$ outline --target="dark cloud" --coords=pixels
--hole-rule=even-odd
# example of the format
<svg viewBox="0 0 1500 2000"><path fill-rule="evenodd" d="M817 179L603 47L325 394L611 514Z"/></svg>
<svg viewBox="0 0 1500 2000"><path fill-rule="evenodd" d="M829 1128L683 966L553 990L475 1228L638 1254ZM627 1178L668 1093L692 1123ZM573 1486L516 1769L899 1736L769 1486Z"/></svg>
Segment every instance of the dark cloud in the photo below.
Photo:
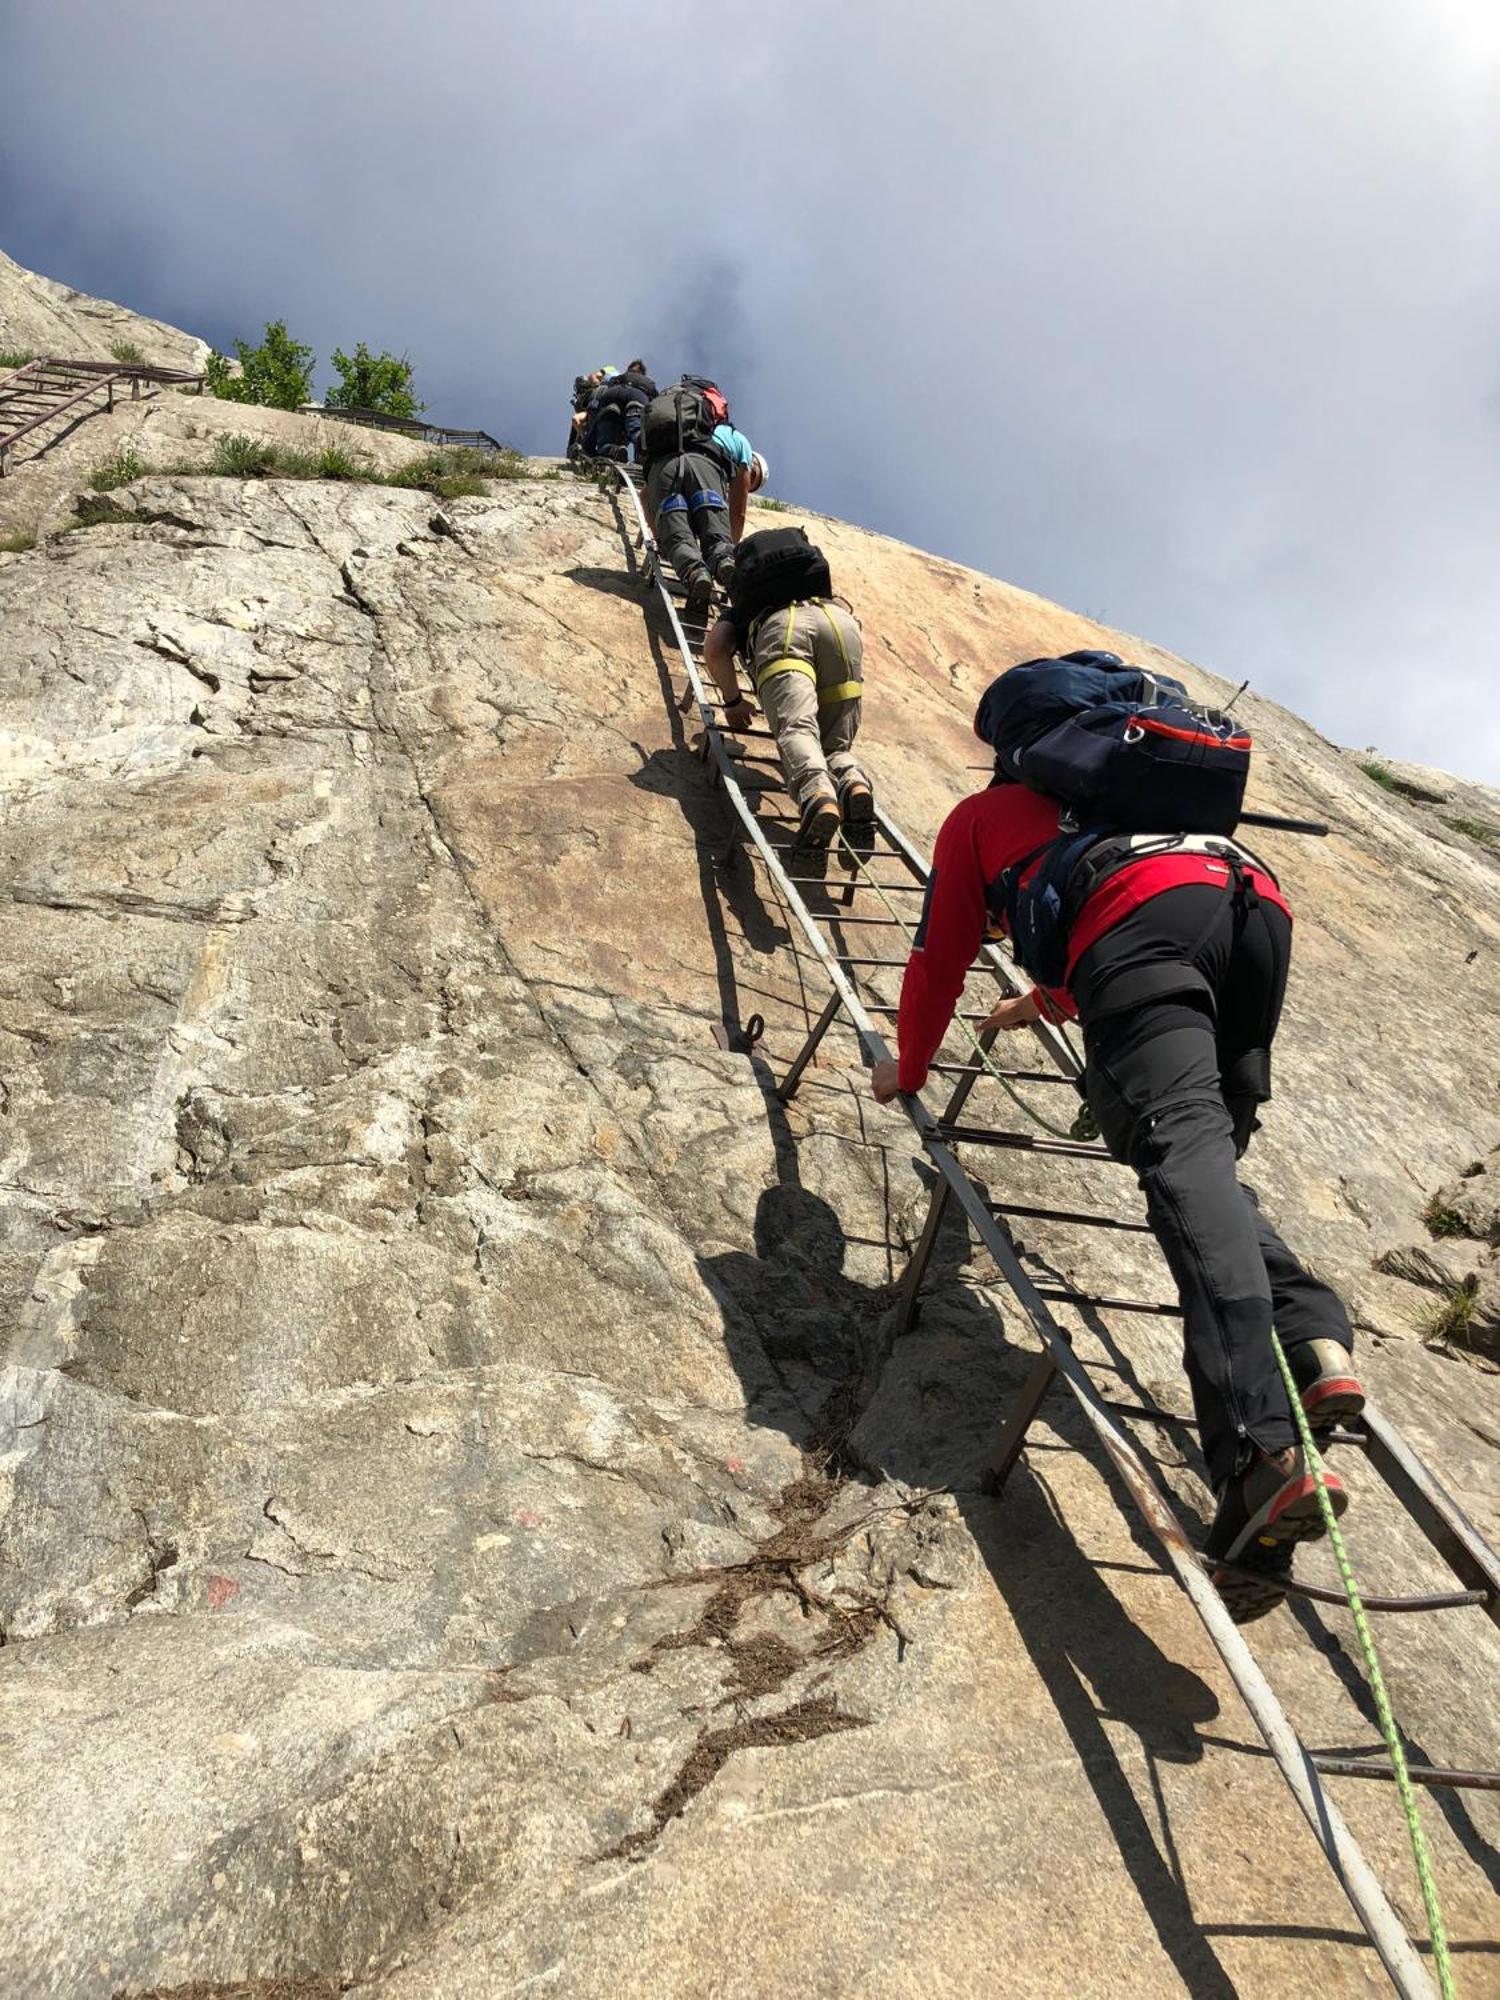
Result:
<svg viewBox="0 0 1500 2000"><path fill-rule="evenodd" d="M222 340L280 314L322 353L360 339L412 353L433 412L551 450L574 370L642 351L661 375L684 365L723 376L785 494L970 562L1151 637L1294 704L1334 736L1500 778L1500 728L1489 656L1500 612L1497 434L1500 29L1480 0L1352 0L1208 10L1180 0L1032 5L764 0L750 15L698 16L667 0L622 9L542 0L480 10L453 0L266 0L237 14L141 0L130 8L13 9L7 25L7 123L0 149L0 241L24 262Z"/></svg>

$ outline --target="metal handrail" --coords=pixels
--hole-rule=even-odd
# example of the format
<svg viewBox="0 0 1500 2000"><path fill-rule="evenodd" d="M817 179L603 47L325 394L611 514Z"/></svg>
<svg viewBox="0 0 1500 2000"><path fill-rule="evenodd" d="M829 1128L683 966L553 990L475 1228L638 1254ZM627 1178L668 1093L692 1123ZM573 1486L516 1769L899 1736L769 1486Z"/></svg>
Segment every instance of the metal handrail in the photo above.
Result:
<svg viewBox="0 0 1500 2000"><path fill-rule="evenodd" d="M462 429L413 418L403 418L375 410L353 407L303 404L302 413L357 423L367 427L390 430L429 442L468 447L498 454L508 450L506 446L483 430Z"/></svg>
<svg viewBox="0 0 1500 2000"><path fill-rule="evenodd" d="M6 475L9 451L15 443L88 400L102 389L107 393L106 409L113 410L115 384L129 380L136 398L142 382L170 385L195 385L201 393L204 376L145 363L40 357L0 376L0 478ZM5 402L43 406L30 408L24 420L4 428Z"/></svg>
<svg viewBox="0 0 1500 2000"><path fill-rule="evenodd" d="M925 1150L952 1192L1120 1475L1186 1592L1398 1993L1408 2000L1432 2000L1434 1987L1410 1937L1320 1779L1317 1770L1136 1447L1113 1420L1034 1283L919 1095L902 1093L900 1100ZM661 572L659 555L635 485L621 466L613 490L629 493L643 550L684 665L710 750L735 812L774 878L854 1026L866 1064L889 1059L889 1049L785 871L745 799L696 662ZM917 853L898 835L908 854Z"/></svg>

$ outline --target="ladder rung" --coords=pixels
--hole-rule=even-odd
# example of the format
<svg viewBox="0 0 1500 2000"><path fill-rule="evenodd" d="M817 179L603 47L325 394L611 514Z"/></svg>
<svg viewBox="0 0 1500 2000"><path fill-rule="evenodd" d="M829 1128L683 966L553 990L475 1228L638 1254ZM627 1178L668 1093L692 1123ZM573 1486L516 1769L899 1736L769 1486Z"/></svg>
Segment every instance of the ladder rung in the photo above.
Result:
<svg viewBox="0 0 1500 2000"><path fill-rule="evenodd" d="M1487 1592L1472 1590L1400 1597L1359 1594L1362 1603L1367 1610L1391 1613L1420 1613L1467 1607L1486 1602ZM1277 1574L1277 1583L1290 1594L1315 1602L1347 1608L1347 1596L1342 1588L1314 1584L1292 1576ZM1390 1777L1389 1767L1359 1768L1360 1760L1334 1757L1326 1759L1314 1754L1313 1761L1321 1769L1326 1767L1342 1775ZM1265 1572L1237 1564L1216 1563L1214 1567L1236 1577L1261 1578ZM1492 1774L1468 1774L1482 1781ZM1495 1788L1500 1788L1500 1775L1491 1779Z"/></svg>
<svg viewBox="0 0 1500 2000"><path fill-rule="evenodd" d="M949 1144L975 1144L1020 1150L1034 1151L1120 1164L1102 1147L1076 1142L1034 1137L1030 1134L1010 1132L970 1126L950 1126L939 1123L938 1136Z"/></svg>
<svg viewBox="0 0 1500 2000"><path fill-rule="evenodd" d="M918 883L880 883L864 880L856 873L844 882L834 881L834 887L852 886L857 889L877 889L889 893L893 892L925 894L925 885ZM827 879L822 877L806 878L787 877L796 886L827 887Z"/></svg>
<svg viewBox="0 0 1500 2000"><path fill-rule="evenodd" d="M963 1075L975 1074L978 1079L997 1076L1010 1081L1020 1081L1044 1085L1064 1085L1076 1090L1074 1080L1056 1071L1038 1071L984 1066L977 1069L974 1064L933 1063L928 1066L932 1072Z"/></svg>
<svg viewBox="0 0 1500 2000"><path fill-rule="evenodd" d="M1000 1202L988 1204L992 1214L1037 1219L1131 1233L1151 1233L1150 1225L1146 1222L1045 1207Z"/></svg>
<svg viewBox="0 0 1500 2000"><path fill-rule="evenodd" d="M1093 1295L1064 1286L1039 1286L1035 1287L1039 1296L1050 1301L1097 1310L1124 1311L1164 1317L1182 1317L1182 1307L1174 1302L1141 1301L1106 1295Z"/></svg>

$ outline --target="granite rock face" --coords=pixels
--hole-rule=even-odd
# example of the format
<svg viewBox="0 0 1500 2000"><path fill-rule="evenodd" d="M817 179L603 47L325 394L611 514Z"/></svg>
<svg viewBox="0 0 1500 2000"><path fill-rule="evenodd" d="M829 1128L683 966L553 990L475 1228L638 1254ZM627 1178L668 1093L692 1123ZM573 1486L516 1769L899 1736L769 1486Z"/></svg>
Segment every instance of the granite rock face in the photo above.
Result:
<svg viewBox="0 0 1500 2000"><path fill-rule="evenodd" d="M156 366L199 371L210 350L208 342L109 301L94 298L60 282L26 269L0 251L0 351L72 358L111 359L113 346L127 341L139 349L140 358Z"/></svg>
<svg viewBox="0 0 1500 2000"><path fill-rule="evenodd" d="M588 485L531 478L452 503L389 488L151 476L115 495L127 517L0 558L0 1287L6 1336L0 1586L0 1778L11 1886L0 1921L0 1985L14 1993L101 1996L294 1977L410 2000L481 1993L918 1995L1038 1992L1382 1991L1381 1977L1188 1608L1060 1398L1002 1502L981 1499L976 1475L1031 1342L961 1229L947 1232L918 1328L891 1340L891 1291L924 1214L927 1180L904 1120L871 1106L845 1035L784 1109L767 1088L825 998L670 705L672 670L611 500ZM1330 820L1327 843L1266 840L1298 910L1298 965L1256 1177L1275 1215L1354 1302L1372 1386L1490 1537L1500 1533L1500 1398L1483 1354L1423 1341L1421 1266L1375 1267L1394 1248L1452 1256L1422 1217L1499 1138L1500 871L1482 844L1378 785L1284 711L1252 699L1260 805ZM1022 592L855 529L808 517L867 628L869 762L896 817L923 844L976 773L969 714L988 673L1026 655L1116 636ZM1392 1690L1419 1757L1495 1765L1495 1633L1475 1612L1384 1627ZM1343 1619L1277 1612L1253 1642L1309 1742L1373 1742ZM1426 1812L1451 1929L1479 1991L1495 1957L1498 1816L1480 1796ZM1186 1407L1170 1327L1133 1318L1078 1328L1079 1350L1109 1384ZM1355 1560L1375 1588L1422 1588L1439 1568L1356 1466ZM1166 1280L1149 1251L1036 1227L1034 1256L1098 1288L1150 1297ZM1028 1161L989 1172L997 1194L1132 1207L1119 1175ZM1394 1802L1373 1783L1339 1797L1413 1924L1420 1921ZM1179 1433L1143 1436L1190 1510L1205 1501ZM723 1052L713 1026L767 1016L764 1059Z"/></svg>

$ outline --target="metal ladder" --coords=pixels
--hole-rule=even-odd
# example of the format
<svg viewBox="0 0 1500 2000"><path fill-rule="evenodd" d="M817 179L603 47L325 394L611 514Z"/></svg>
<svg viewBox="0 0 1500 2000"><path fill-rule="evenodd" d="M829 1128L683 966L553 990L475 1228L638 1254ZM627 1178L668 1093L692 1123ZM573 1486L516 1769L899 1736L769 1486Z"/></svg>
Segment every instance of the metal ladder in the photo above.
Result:
<svg viewBox="0 0 1500 2000"><path fill-rule="evenodd" d="M1051 1309L1056 1304L1113 1312L1177 1315L1176 1302L1117 1298L1037 1280L1024 1265L1008 1220L1037 1219L1066 1226L1150 1234L1146 1222L1080 1209L991 1201L965 1170L958 1148L1011 1149L1117 1166L1102 1146L970 1122L963 1117L974 1089L992 1076L984 1055L933 1065L934 1072L957 1079L940 1114L913 1095L899 1100L937 1173L923 1229L901 1283L895 1331L910 1328L943 1215L955 1201L1042 1344L1039 1354L995 1442L984 1477L987 1490L1000 1492L1048 1392L1059 1382L1072 1395L1196 1611L1326 1858L1400 1995L1429 1997L1436 1990L1411 1939L1321 1781L1324 1774L1390 1780L1390 1768L1361 1758L1317 1755L1303 1745L1166 1497L1121 1421L1137 1420L1191 1430L1191 1419L1102 1396ZM633 539L644 578L665 612L687 681L678 708L696 707L703 731L703 755L741 826L753 861L762 867L830 982L830 997L776 1088L782 1102L792 1099L826 1035L842 1015L866 1067L890 1055L876 1019L898 1011L876 982L902 969L906 957L846 950L834 933L851 926L876 932L904 929L896 917L851 908L859 891L880 882L884 897L925 894L930 863L878 806L875 842L868 856L842 850L847 884L794 874L796 814L756 811L744 780L754 774L756 794L785 789L758 769L772 762L745 748L745 739L771 738L763 727L731 733L722 722L702 669L703 629L683 623L676 584L663 567L643 509L636 467L609 464L607 485L627 544ZM1481 1609L1500 1626L1500 1559L1390 1421L1367 1404L1363 1417L1329 1441L1364 1453L1406 1514L1453 1572L1460 1589L1417 1596L1364 1596L1367 1611L1414 1614L1464 1607ZM1000 1069L1011 1081L1076 1087L1082 1065L1064 1033L1040 1021L1033 1030L1048 1067ZM1470 1789L1500 1790L1500 1773L1411 1765L1416 1783ZM1003 953L987 943L975 965L1007 994L1026 988ZM1343 1592L1291 1580L1287 1593L1312 1602L1343 1605ZM756 1016L745 1030L720 1036L725 1047L753 1048L761 1025ZM843 906L815 912L808 903L815 889L821 902Z"/></svg>

